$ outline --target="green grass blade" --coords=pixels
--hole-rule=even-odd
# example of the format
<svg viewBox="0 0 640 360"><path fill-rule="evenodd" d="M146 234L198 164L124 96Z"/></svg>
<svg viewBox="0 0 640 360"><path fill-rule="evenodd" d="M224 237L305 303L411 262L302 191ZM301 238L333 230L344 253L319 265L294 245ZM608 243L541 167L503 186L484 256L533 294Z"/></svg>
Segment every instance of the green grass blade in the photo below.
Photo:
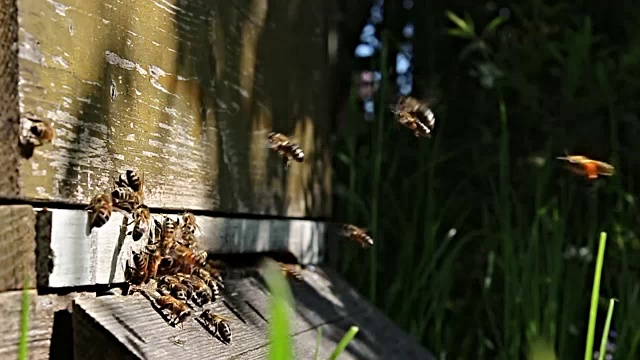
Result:
<svg viewBox="0 0 640 360"><path fill-rule="evenodd" d="M292 359L291 346L291 340L289 334L289 305L292 301L292 297L289 286L280 271L278 267L271 259L265 262L265 269L264 274L265 280L271 293L270 306L270 311L269 334L270 344L269 359L274 360L285 360Z"/></svg>
<svg viewBox="0 0 640 360"><path fill-rule="evenodd" d="M340 341L334 350L329 358L329 360L335 360L344 350L353 339L358 332L359 328L355 326L351 326L350 328Z"/></svg>
<svg viewBox="0 0 640 360"><path fill-rule="evenodd" d="M21 303L21 314L20 329L19 352L19 360L27 360L28 350L27 345L29 321L29 309L30 305L28 288L26 279L23 284L22 296Z"/></svg>
<svg viewBox="0 0 640 360"><path fill-rule="evenodd" d="M605 248L607 236L606 232L601 232L600 236L598 252L596 266L594 276L592 295L591 302L589 320L587 338L584 359L589 360L593 358L593 350L595 330L597 310L602 269L603 265Z"/></svg>
<svg viewBox="0 0 640 360"><path fill-rule="evenodd" d="M319 355L319 350L322 337L322 328L318 328L317 335L317 339L315 351L314 358L314 360L317 360Z"/></svg>
<svg viewBox="0 0 640 360"><path fill-rule="evenodd" d="M614 310L615 304L616 299L610 299L607 316L606 318L605 325L603 330L600 348L599 353L599 360L604 360L605 356L608 339L609 332L610 330L610 326Z"/></svg>

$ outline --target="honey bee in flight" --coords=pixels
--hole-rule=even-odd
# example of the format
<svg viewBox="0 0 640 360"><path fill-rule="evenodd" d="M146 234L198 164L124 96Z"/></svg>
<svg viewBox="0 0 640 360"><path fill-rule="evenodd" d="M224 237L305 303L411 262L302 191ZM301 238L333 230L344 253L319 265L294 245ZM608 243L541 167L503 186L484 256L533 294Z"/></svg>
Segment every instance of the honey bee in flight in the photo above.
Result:
<svg viewBox="0 0 640 360"><path fill-rule="evenodd" d="M296 264L291 264L279 263L279 265L285 278L290 278L294 279L298 281L303 281L304 279L301 273L301 269L302 270L300 266Z"/></svg>
<svg viewBox="0 0 640 360"><path fill-rule="evenodd" d="M213 332L215 337L217 335L225 344L230 344L232 340L232 332L227 319L217 314L214 314L210 309L206 309L201 313L200 317L209 327Z"/></svg>
<svg viewBox="0 0 640 360"><path fill-rule="evenodd" d="M593 160L581 155L568 155L565 157L558 157L556 158L567 162L567 169L576 174L581 176L585 176L589 179L593 180L598 178L598 176L612 176L615 172L615 168L611 165L604 162Z"/></svg>
<svg viewBox="0 0 640 360"><path fill-rule="evenodd" d="M169 325L174 326L180 324L183 329L183 322L192 314L186 303L177 299L170 295L164 295L156 298L156 303L161 311L167 309L168 309L171 315Z"/></svg>
<svg viewBox="0 0 640 360"><path fill-rule="evenodd" d="M303 151L301 147L293 142L289 137L281 133L271 132L268 136L267 140L271 148L277 152L283 159L286 169L289 165L291 160L294 160L298 162L303 162L305 156Z"/></svg>
<svg viewBox="0 0 640 360"><path fill-rule="evenodd" d="M354 225L350 224L346 224L341 228L340 234L349 238L354 241L360 243L363 248L369 247L374 244L373 240L367 233L367 229L358 227Z"/></svg>
<svg viewBox="0 0 640 360"><path fill-rule="evenodd" d="M135 192L142 193L144 184L144 173L141 178L134 170L128 169L124 174L120 174L119 178L115 181L116 187L127 187L131 188Z"/></svg>
<svg viewBox="0 0 640 360"><path fill-rule="evenodd" d="M431 137L431 132L434 128L435 124L435 116L428 104L424 101L419 100L410 96L405 96L400 98L398 102L391 110L400 124L412 130L413 130L415 137Z"/></svg>
<svg viewBox="0 0 640 360"><path fill-rule="evenodd" d="M140 204L134 209L133 213L133 217L134 229L128 234L131 234L134 241L140 240L143 236L149 232L150 228L151 218L151 214L149 209L145 204Z"/></svg>
<svg viewBox="0 0 640 360"><path fill-rule="evenodd" d="M23 131L23 137L21 140L22 143L29 143L34 146L40 146L46 143L50 143L53 139L55 135L55 131L49 122L40 119L36 117L34 113L29 112L25 112L21 118L29 120L26 131Z"/></svg>
<svg viewBox="0 0 640 360"><path fill-rule="evenodd" d="M92 199L90 203L85 209L89 211L89 223L91 229L95 227L98 228L103 226L110 218L113 209L112 202L112 197L108 192L103 194L97 195Z"/></svg>

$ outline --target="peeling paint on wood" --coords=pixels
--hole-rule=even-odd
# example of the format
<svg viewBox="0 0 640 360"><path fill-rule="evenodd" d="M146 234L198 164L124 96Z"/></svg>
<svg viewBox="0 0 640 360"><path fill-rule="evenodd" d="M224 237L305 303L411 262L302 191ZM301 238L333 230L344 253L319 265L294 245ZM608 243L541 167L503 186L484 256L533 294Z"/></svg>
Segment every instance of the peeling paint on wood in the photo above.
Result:
<svg viewBox="0 0 640 360"><path fill-rule="evenodd" d="M131 219L118 212L114 212L108 222L100 228L94 228L90 234L86 233L88 219L87 212L79 210L47 209L51 213L50 248L53 255L53 268L48 277L48 287L63 287L124 282L124 270L132 250L138 251L146 242L146 236L136 242L126 233L132 230L133 225L123 226L123 224L130 223ZM260 220L219 218L196 216L197 222L201 232L196 232L200 247L213 253L235 253L281 251L288 251L295 255L299 262L306 264L321 262L324 249L325 223L305 220ZM42 252L46 259L38 259L39 264L49 261L48 253ZM168 215L175 220L178 216ZM160 214L153 214L161 220ZM41 278L40 283L47 283Z"/></svg>
<svg viewBox="0 0 640 360"><path fill-rule="evenodd" d="M37 149L30 161L23 164L25 195L32 198L88 203L93 194L110 186L118 171L132 168L145 173L147 186L146 203L153 207L202 209L260 214L319 217L328 215L330 210L330 159L328 151L329 124L324 75L327 71L324 19L325 6L322 1L284 3L261 0L208 1L194 0L133 1L125 3L115 0L100 2L69 0L18 0L20 27L20 107L52 122L57 135L53 143ZM286 173L277 156L265 144L266 134L272 130L292 134L303 142L307 159L305 163L292 165Z"/></svg>

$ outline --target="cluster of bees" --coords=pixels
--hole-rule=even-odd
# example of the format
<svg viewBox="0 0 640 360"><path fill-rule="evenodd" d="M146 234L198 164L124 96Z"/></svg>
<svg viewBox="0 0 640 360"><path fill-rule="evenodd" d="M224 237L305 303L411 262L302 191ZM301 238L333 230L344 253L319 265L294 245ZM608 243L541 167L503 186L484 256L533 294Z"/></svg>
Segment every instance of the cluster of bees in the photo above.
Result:
<svg viewBox="0 0 640 360"><path fill-rule="evenodd" d="M160 311L169 313L169 325L182 327L185 320L191 316L193 305L202 309L198 319L216 336L225 343L229 343L233 340L229 320L203 307L216 301L220 296L220 289L225 289L220 265L207 260L207 251L199 249L196 234L200 230L192 213L184 212L176 221L165 215L159 220L151 215L150 209L144 203L144 177L138 176L134 170L127 170L115 181L113 190L95 196L88 207L90 229L101 227L108 222L114 210L122 212L133 219L127 226L133 224L133 229L127 233L136 242L146 237L146 244L138 251L134 251L125 269L125 278L130 286L130 293L141 292L153 301ZM154 291L148 290L155 285Z"/></svg>
<svg viewBox="0 0 640 360"><path fill-rule="evenodd" d="M431 137L431 133L435 126L435 116L428 101L420 100L410 96L402 96L395 105L391 107L391 111L395 116L398 123L413 131L415 137ZM579 155L568 155L564 157L556 157L560 160L566 161L566 168L570 171L578 175L587 177L590 180L596 179L600 176L610 176L614 174L615 170L613 166L607 163L591 159L585 156Z"/></svg>

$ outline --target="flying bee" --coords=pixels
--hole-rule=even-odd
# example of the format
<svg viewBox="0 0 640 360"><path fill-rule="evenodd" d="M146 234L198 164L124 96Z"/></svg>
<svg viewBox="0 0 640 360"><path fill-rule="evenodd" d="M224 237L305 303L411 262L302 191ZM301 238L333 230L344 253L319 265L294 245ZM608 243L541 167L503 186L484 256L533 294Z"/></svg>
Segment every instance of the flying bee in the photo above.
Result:
<svg viewBox="0 0 640 360"><path fill-rule="evenodd" d="M30 112L25 112L21 118L29 121L27 125L23 127L23 133L21 143L25 144L29 143L33 146L40 146L52 142L55 135L55 131L49 122L40 119ZM22 121L24 125L26 122Z"/></svg>
<svg viewBox="0 0 640 360"><path fill-rule="evenodd" d="M144 184L144 172L142 178L133 170L127 169L124 174L120 174L118 178L115 182L116 187L127 187L131 188L135 192L142 193Z"/></svg>
<svg viewBox="0 0 640 360"><path fill-rule="evenodd" d="M150 228L150 224L151 216L149 208L145 204L140 204L134 209L133 213L133 217L134 229L128 234L131 234L134 241L140 240L143 236L149 232Z"/></svg>
<svg viewBox="0 0 640 360"><path fill-rule="evenodd" d="M303 162L305 156L303 151L301 147L293 142L289 137L281 133L271 132L268 136L267 140L271 148L277 152L283 159L285 167L286 169L289 165L291 160L294 160L298 162Z"/></svg>
<svg viewBox="0 0 640 360"><path fill-rule="evenodd" d="M192 274L196 275L204 281L211 290L214 299L220 295L219 287L223 287L222 283L222 279L220 276L219 281L213 276L212 276L210 272L200 267L196 267L192 273Z"/></svg>
<svg viewBox="0 0 640 360"><path fill-rule="evenodd" d="M185 301L189 300L192 296L193 293L190 285L182 283L179 277L171 275L164 275L158 279L158 290L164 294L170 294L174 297L180 300Z"/></svg>
<svg viewBox="0 0 640 360"><path fill-rule="evenodd" d="M163 295L156 299L156 303L161 311L167 309L168 309L171 315L171 318L169 322L171 326L181 325L181 328L183 328L183 322L192 314L186 303L177 299L170 295Z"/></svg>
<svg viewBox="0 0 640 360"><path fill-rule="evenodd" d="M112 191L111 195L113 199L114 206L129 213L133 211L136 207L142 203L142 199L139 193L134 192L130 187L118 187Z"/></svg>
<svg viewBox="0 0 640 360"><path fill-rule="evenodd" d="M367 228L360 228L354 225L350 224L346 224L341 228L340 234L347 237L356 242L360 243L363 248L369 247L374 244L373 240L367 233Z"/></svg>
<svg viewBox="0 0 640 360"><path fill-rule="evenodd" d="M428 104L424 101L419 100L410 96L405 96L400 98L398 102L391 110L400 124L412 130L413 130L415 137L431 137L431 132L434 128L435 124L435 116Z"/></svg>
<svg viewBox="0 0 640 360"><path fill-rule="evenodd" d="M281 269L284 277L294 279L298 281L303 281L304 279L301 273L301 269L302 270L300 266L296 264L291 264L279 263Z"/></svg>
<svg viewBox="0 0 640 360"><path fill-rule="evenodd" d="M89 220L90 228L96 227L97 228L102 227L110 218L113 209L112 202L112 196L108 193L107 193L97 195L92 199L90 203L85 209L89 211Z"/></svg>
<svg viewBox="0 0 640 360"><path fill-rule="evenodd" d="M214 314L210 309L206 309L201 313L200 317L208 326L213 332L214 336L218 336L225 344L230 344L232 340L232 334L231 329L228 323L229 320L217 314Z"/></svg>
<svg viewBox="0 0 640 360"><path fill-rule="evenodd" d="M557 157L557 159L567 161L567 169L576 174L582 176L587 176L588 179L597 179L599 175L604 176L612 176L615 172L615 168L611 165L607 163L590 159L584 156L578 155L568 155L565 157Z"/></svg>
<svg viewBox="0 0 640 360"><path fill-rule="evenodd" d="M181 274L179 276L180 280L184 285L189 286L193 289L193 298L196 305L201 306L210 302L215 301L215 298L212 290L207 284L204 280L195 275L191 275Z"/></svg>

